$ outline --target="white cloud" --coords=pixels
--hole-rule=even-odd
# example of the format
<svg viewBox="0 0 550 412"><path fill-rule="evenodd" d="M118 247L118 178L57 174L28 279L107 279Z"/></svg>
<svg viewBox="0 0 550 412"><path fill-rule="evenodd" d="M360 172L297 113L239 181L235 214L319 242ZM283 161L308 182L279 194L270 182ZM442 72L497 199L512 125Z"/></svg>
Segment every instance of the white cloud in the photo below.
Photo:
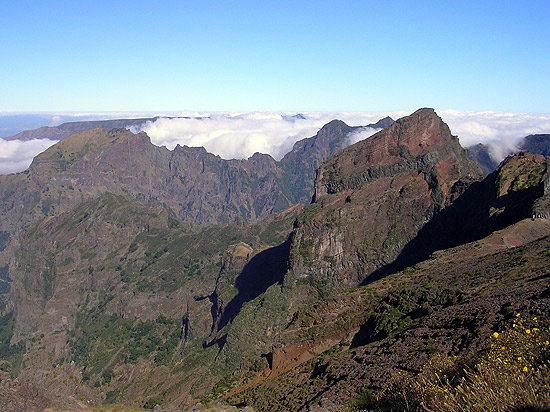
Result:
<svg viewBox="0 0 550 412"><path fill-rule="evenodd" d="M62 123L62 117L58 115L54 115L56 116L52 116L51 123L48 125L51 127L56 126Z"/></svg>
<svg viewBox="0 0 550 412"><path fill-rule="evenodd" d="M164 146L172 150L177 144L191 146L204 146L207 151L216 154L225 159L238 159L247 158L258 152L269 154L278 160L291 150L294 143L303 138L314 136L322 126L334 119L340 119L351 125L363 125L373 123L388 115L394 117L397 113L355 113L351 112L329 113L306 113L299 117L294 113L254 112L231 112L229 113L183 113L179 115L188 116L192 114L193 118L163 118L130 129L134 132L142 130L149 135L153 143L159 146ZM353 143L374 133L363 128L362 133L355 136Z"/></svg>
<svg viewBox="0 0 550 412"><path fill-rule="evenodd" d="M148 122L139 128L149 135L154 144L172 149L177 145L198 146L203 146L210 152L221 156L226 159L251 157L255 152L269 153L276 158L280 158L291 149L293 143L301 138L315 134L318 126L309 122L298 121L294 122L285 121L280 114L276 115L269 115L261 113L254 113L232 114L216 114L206 118L162 118L152 122ZM133 132L138 128L132 128Z"/></svg>
<svg viewBox="0 0 550 412"><path fill-rule="evenodd" d="M18 141L20 140L7 141L3 139L0 139L0 175L19 172L26 170L29 166L35 156L44 151L49 147L56 143L56 141L45 139L36 139L28 141Z"/></svg>
<svg viewBox="0 0 550 412"><path fill-rule="evenodd" d="M349 112L306 112L299 116L292 112L187 112L169 113L175 118L160 118L153 122L148 122L137 128L130 128L134 132L141 130L147 132L154 144L172 149L177 145L203 146L210 152L218 155L225 159L238 159L247 158L258 152L269 154L278 160L284 156L298 140L315 135L322 126L335 119L342 120L351 126L365 126L387 116L397 119L409 114L405 112L385 112L371 113ZM520 139L529 134L542 133L550 133L550 114L509 113L488 111L480 112L463 112L455 110L446 110L437 112L450 127L452 133L458 136L464 148L481 142L489 146L491 155L499 162L508 154L517 150L517 145ZM31 163L32 157L56 142L46 140L25 142L13 141L7 142L0 139L0 174L4 174L22 171ZM349 143L352 144L373 134L376 130L368 128L361 128L349 137ZM124 118L124 113L111 113L101 118ZM99 114L71 114L81 120L86 116ZM149 117L142 113L133 113L138 117ZM58 121L57 115L52 114L51 121ZM126 118L134 117L125 112ZM65 113L60 118L65 121Z"/></svg>
<svg viewBox="0 0 550 412"><path fill-rule="evenodd" d="M348 135L347 138L347 144L350 145L354 144L371 136L376 133L383 129L379 129L367 127L361 127Z"/></svg>
<svg viewBox="0 0 550 412"><path fill-rule="evenodd" d="M467 147L480 143L487 145L492 158L497 161L501 161L505 156L518 150L518 144L523 137L531 134L550 133L550 114L515 113L490 111L474 112L462 112L454 110L446 110L438 113L449 126L452 133L458 137L462 146Z"/></svg>
<svg viewBox="0 0 550 412"><path fill-rule="evenodd" d="M278 160L288 152L296 141L314 135L325 124L335 119L340 119L352 126L359 126L373 123L386 116L396 119L409 114L405 112L389 112L370 113L348 112L332 112L302 113L305 118L293 117L295 113L238 112L222 113L207 113L183 112L178 115L192 118L164 118L145 124L139 129L147 132L154 144L172 149L178 144L190 146L203 146L210 152L218 155L225 159L250 157L254 152L268 153ZM458 136L462 145L467 147L481 142L489 146L491 156L499 162L508 154L517 151L520 139L530 134L550 132L550 114L511 113L490 111L478 112L463 112L455 110L446 110L438 113L448 123L453 134ZM375 134L376 130L368 128L361 128L349 137L349 145Z"/></svg>

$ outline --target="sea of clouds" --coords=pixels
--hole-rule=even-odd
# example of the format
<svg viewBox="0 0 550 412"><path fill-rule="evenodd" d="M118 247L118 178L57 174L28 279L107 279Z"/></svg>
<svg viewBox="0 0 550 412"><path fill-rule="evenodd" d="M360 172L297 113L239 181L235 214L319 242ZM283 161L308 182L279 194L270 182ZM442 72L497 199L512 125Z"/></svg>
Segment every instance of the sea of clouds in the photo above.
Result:
<svg viewBox="0 0 550 412"><path fill-rule="evenodd" d="M339 119L351 126L362 126L375 123L380 119L387 116L397 119L410 113L405 112L362 113L350 112L292 113L240 112L210 113L204 112L183 112L179 113L147 114L142 113L125 116L125 113L112 114L86 114L86 120L94 120L111 118L152 117L160 115L170 116L147 122L138 127L130 128L134 132L145 131L155 145L164 146L171 150L177 145L201 146L225 159L234 159L247 158L258 152L269 154L278 160L291 150L294 143L303 138L314 136L321 127L332 120ZM550 114L509 113L492 111L476 112L468 112L452 110L446 110L437 112L449 126L453 134L458 136L462 145L466 147L481 143L489 146L491 156L498 161L516 150L521 139L529 134L550 133ZM56 142L44 139L25 141L6 141L0 138L0 175L23 171L30 165L32 158ZM362 127L349 137L349 145L373 135L378 129ZM49 125L59 124L62 119L67 121L67 116L52 115ZM79 114L74 119L82 120L83 115Z"/></svg>
<svg viewBox="0 0 550 412"><path fill-rule="evenodd" d="M150 137L153 144L160 146L164 146L171 150L177 145L184 145L193 147L202 146L209 152L216 154L225 159L241 159L251 157L255 152L266 153L279 160L292 149L295 142L308 137L314 136L322 126L335 119L340 119L351 125L365 125L374 123L387 114L373 113L308 113L304 114L253 112L243 113L181 113L179 118L162 118L155 121L150 121L138 127L129 128L134 132L145 131ZM373 134L380 129L362 128L359 132L350 137L350 144Z"/></svg>
<svg viewBox="0 0 550 412"><path fill-rule="evenodd" d="M475 112L470 112L451 110L446 110L438 113L449 126L453 134L458 137L462 146L467 147L482 143L488 146L490 155L495 161L500 162L508 155L518 151L518 145L525 136L536 134L550 134L550 114L539 114L504 112L491 111Z"/></svg>

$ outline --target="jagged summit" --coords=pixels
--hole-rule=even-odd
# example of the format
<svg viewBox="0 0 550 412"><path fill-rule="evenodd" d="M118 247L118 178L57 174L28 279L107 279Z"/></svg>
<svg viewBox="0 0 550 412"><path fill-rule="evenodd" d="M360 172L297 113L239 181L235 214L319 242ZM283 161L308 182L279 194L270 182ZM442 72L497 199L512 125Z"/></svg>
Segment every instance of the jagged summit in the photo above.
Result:
<svg viewBox="0 0 550 412"><path fill-rule="evenodd" d="M316 136L296 143L294 150L278 163L268 155L256 154L245 160L225 160L200 148L178 146L172 151L153 145L146 133L133 134L130 130L110 128L120 122L112 121L108 123L99 122L100 127L69 135L35 158L29 169L16 177L2 177L6 194L10 197L22 189L24 179L33 183L26 188L25 206L9 209L11 223L23 218L29 210L37 209L36 215L52 215L73 207L81 201L95 197L107 190L130 197L139 201L164 207L172 216L204 226L220 223L254 221L298 203L309 203L312 195L315 171L319 164L345 147L346 136L354 129L337 120L324 126ZM10 225L0 222L0 230L9 229ZM55 201L52 196L54 190L59 192Z"/></svg>
<svg viewBox="0 0 550 412"><path fill-rule="evenodd" d="M449 205L456 195L455 184L460 180L471 181L482 177L476 164L467 158L456 137L452 136L448 127L432 109L421 109L411 115L401 119L371 137L345 149L322 164L318 169L315 187L314 204L309 207L310 213L300 224L293 237L294 272L298 277L321 276L337 288L350 287L361 282L371 273L394 260L405 246L434 215ZM313 256L320 257L313 266L309 262Z"/></svg>
<svg viewBox="0 0 550 412"><path fill-rule="evenodd" d="M387 116L384 118L380 119L380 120L373 124L368 125L367 127L369 127L377 129L382 129L388 127L394 123L394 121L391 117Z"/></svg>

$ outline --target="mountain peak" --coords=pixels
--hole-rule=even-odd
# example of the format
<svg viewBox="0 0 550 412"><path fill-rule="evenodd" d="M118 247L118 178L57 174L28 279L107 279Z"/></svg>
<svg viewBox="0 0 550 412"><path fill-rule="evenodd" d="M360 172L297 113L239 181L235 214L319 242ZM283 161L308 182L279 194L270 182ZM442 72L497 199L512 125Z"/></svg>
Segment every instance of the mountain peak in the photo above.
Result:
<svg viewBox="0 0 550 412"><path fill-rule="evenodd" d="M370 124L366 127L368 127L376 129L383 129L390 126L395 122L390 116L386 116L375 123L374 124Z"/></svg>
<svg viewBox="0 0 550 412"><path fill-rule="evenodd" d="M420 229L435 215L452 203L457 191L455 184L460 180L471 180L481 176L478 166L467 158L456 137L452 136L448 127L432 109L422 109L401 119L367 139L350 146L320 165L315 185L314 202L297 226L293 239L293 270L297 277L322 275L324 279L332 279L335 289L355 286L377 270L395 259L407 243L416 237ZM322 263L312 269L308 259L314 256ZM363 239L360 245L356 239Z"/></svg>
<svg viewBox="0 0 550 412"><path fill-rule="evenodd" d="M437 167L439 173L444 180L449 180L451 185L457 180L459 175L480 176L480 171L476 164L466 158L465 153L456 137L452 135L448 127L436 113L433 109L421 109L408 116L400 119L381 131L355 145L348 147L325 163L319 170L316 186L316 197L361 185L378 176L415 170L427 172L433 167Z"/></svg>
<svg viewBox="0 0 550 412"><path fill-rule="evenodd" d="M538 154L533 154L526 152L520 152L516 154L508 156L503 160L494 173L497 177L497 187L500 196L507 194L512 191L522 190L527 189L533 186L540 186L542 176L548 176L548 167L550 159Z"/></svg>

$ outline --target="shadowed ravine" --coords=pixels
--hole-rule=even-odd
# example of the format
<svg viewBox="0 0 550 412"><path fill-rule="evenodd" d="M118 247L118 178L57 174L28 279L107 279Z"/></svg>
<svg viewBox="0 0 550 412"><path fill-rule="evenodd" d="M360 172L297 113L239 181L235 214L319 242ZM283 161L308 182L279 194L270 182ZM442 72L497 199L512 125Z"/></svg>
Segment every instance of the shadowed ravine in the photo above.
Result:
<svg viewBox="0 0 550 412"><path fill-rule="evenodd" d="M290 239L278 246L273 247L259 253L250 260L236 279L235 287L239 292L227 305L223 310L217 328L218 331L233 321L245 303L251 301L265 292L271 286L277 283L282 284L283 279L288 267L288 263L290 248Z"/></svg>

